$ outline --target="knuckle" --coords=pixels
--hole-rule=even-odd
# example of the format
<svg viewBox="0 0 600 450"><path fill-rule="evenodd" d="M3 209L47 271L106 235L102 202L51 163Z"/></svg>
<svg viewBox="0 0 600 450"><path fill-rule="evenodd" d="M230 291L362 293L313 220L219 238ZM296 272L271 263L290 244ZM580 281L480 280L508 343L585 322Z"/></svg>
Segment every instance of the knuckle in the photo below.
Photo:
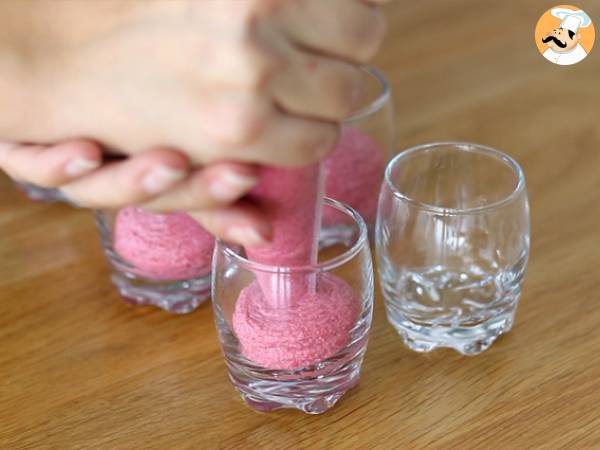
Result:
<svg viewBox="0 0 600 450"><path fill-rule="evenodd" d="M273 51L265 50L260 48L256 45L249 45L243 53L239 60L243 61L239 76L244 77L243 83L248 91L256 93L263 93L268 91L272 81L278 72L282 71L286 65L285 60Z"/></svg>
<svg viewBox="0 0 600 450"><path fill-rule="evenodd" d="M243 105L233 109L230 123L228 125L228 130L226 143L235 147L252 145L258 141L264 133L268 122L268 113L258 105Z"/></svg>
<svg viewBox="0 0 600 450"><path fill-rule="evenodd" d="M334 111L336 115L335 119L341 120L346 118L356 111L363 96L364 86L363 80L358 69L352 68L339 75L336 81L331 87L330 92L331 92Z"/></svg>
<svg viewBox="0 0 600 450"><path fill-rule="evenodd" d="M281 8L285 1L279 0L249 0L249 8L251 16L256 17L269 17L275 15Z"/></svg>
<svg viewBox="0 0 600 450"><path fill-rule="evenodd" d="M61 172L57 171L56 168L47 168L43 170L36 170L30 173L19 173L19 180L32 183L39 187L48 189L61 187L67 182ZM43 167L38 162L38 167Z"/></svg>
<svg viewBox="0 0 600 450"><path fill-rule="evenodd" d="M256 15L261 13L249 14L241 34L242 38L238 40L233 53L234 53L240 69L237 76L242 78L244 85L249 89L255 92L262 92L268 87L275 74L285 67L286 62L280 51L276 49L272 42L261 29L261 18ZM264 0L255 2L259 4L268 3ZM262 5L257 11L262 11Z"/></svg>
<svg viewBox="0 0 600 450"><path fill-rule="evenodd" d="M357 40L356 46L358 58L362 61L365 62L374 57L382 43L386 32L386 26L385 17L380 10L376 10L374 13L369 25L370 26L360 27L361 32L356 36Z"/></svg>
<svg viewBox="0 0 600 450"><path fill-rule="evenodd" d="M108 180L101 182L92 187L87 188L89 198L105 203L105 207L119 207L122 205L141 203L157 196L153 191L148 190L148 183L146 178L144 172L133 172L129 174L123 173L118 175L112 183L113 188L110 192L105 186L108 186Z"/></svg>
<svg viewBox="0 0 600 450"><path fill-rule="evenodd" d="M308 128L306 135L311 137L307 139L299 139L296 145L296 164L307 164L317 162L326 158L333 149L338 139L339 131L339 127L332 123L319 123Z"/></svg>

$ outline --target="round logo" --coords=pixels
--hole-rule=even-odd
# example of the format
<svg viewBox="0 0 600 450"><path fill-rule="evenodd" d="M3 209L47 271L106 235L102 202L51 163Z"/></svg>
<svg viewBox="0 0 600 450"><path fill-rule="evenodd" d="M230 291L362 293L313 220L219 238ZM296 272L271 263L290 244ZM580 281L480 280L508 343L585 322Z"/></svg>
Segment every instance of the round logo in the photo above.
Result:
<svg viewBox="0 0 600 450"><path fill-rule="evenodd" d="M594 24L586 12L575 6L569 5L559 5L548 10L542 15L537 24L535 32L535 41L538 49L544 58L557 65L571 65L584 60L591 51L594 44L595 36Z"/></svg>

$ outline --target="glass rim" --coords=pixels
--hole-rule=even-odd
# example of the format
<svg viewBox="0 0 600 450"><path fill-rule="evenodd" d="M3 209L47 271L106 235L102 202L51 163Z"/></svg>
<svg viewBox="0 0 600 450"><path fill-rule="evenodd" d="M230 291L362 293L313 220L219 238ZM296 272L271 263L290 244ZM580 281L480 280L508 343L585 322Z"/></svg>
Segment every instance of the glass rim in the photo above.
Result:
<svg viewBox="0 0 600 450"><path fill-rule="evenodd" d="M525 190L525 180L524 173L521 167L514 158L503 152L492 147L481 144L459 141L440 141L430 143L417 145L402 151L393 158L388 164L385 170L384 177L384 181L395 197L407 202L424 210L442 215L449 215L470 214L477 213L500 207L511 202ZM391 173L394 167L402 160L414 154L434 148L443 146L451 146L458 150L473 153L484 154L495 158L503 162L509 166L517 178L517 183L510 193L502 199L480 206L465 208L450 208L434 205L416 200L401 192L391 180Z"/></svg>
<svg viewBox="0 0 600 450"><path fill-rule="evenodd" d="M364 247L368 241L368 231L367 226L363 218L352 208L346 204L330 198L324 197L324 206L329 206L334 208L351 217L358 226L359 230L359 235L352 245L342 253L322 262L318 262L312 265L294 266L276 266L252 261L242 256L238 253L227 243L221 239L216 239L216 243L214 253L220 251L227 256L233 259L240 265L251 270L270 273L291 273L308 272L317 273L328 272L345 264L357 255ZM213 264L216 264L216 258L213 257ZM319 230L323 228L323 224L320 224Z"/></svg>
<svg viewBox="0 0 600 450"><path fill-rule="evenodd" d="M382 109L390 99L391 92L390 89L389 82L380 70L371 65L364 65L360 67L379 83L381 90L380 94L373 100L343 120L344 123L356 121L372 114Z"/></svg>

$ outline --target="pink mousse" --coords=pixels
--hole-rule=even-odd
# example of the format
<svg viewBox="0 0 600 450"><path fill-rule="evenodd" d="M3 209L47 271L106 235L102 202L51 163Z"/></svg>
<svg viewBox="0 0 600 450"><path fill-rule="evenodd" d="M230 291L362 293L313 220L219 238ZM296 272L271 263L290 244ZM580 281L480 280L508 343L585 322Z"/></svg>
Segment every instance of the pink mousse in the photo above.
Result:
<svg viewBox="0 0 600 450"><path fill-rule="evenodd" d="M316 262L317 248L317 234L320 227L323 193L322 169L319 164L298 168L275 168L265 167L261 169L259 185L251 191L250 198L261 207L266 214L273 227L274 234L272 241L269 245L250 248L246 249L249 258L254 261L266 264L282 266L301 266Z"/></svg>
<svg viewBox="0 0 600 450"><path fill-rule="evenodd" d="M233 318L233 328L240 342L242 355L266 368L284 370L296 369L312 365L331 357L344 348L349 339L350 331L357 319L359 311L359 303L350 285L340 278L331 274L319 274L316 291L295 299L284 308L279 308L266 299L259 284L255 281L242 290L237 302Z"/></svg>
<svg viewBox="0 0 600 450"><path fill-rule="evenodd" d="M326 187L326 196L347 204L356 210L368 223L372 223L376 216L378 196L385 166L385 156L380 146L367 135L359 130L347 126L342 129L340 141L325 163ZM334 217L334 211L325 211L323 219L325 224L330 225L346 219L340 215Z"/></svg>
<svg viewBox="0 0 600 450"><path fill-rule="evenodd" d="M349 339L349 331L356 319L358 307L352 288L342 279L329 274L320 274L318 279L314 272L295 273L291 275L256 271L256 280L240 292L233 317L233 327L239 341L242 354L258 364L270 369L295 369L316 363L333 355L345 346ZM264 168L259 185L252 193L251 198L265 210L274 228L274 239L271 245L246 249L248 257L253 261L280 267L294 267L311 265L317 262L318 244L323 194L321 169L318 165L294 169Z"/></svg>
<svg viewBox="0 0 600 450"><path fill-rule="evenodd" d="M159 280L179 280L192 278L204 275L210 272L210 267L214 245L214 238L190 216L184 213L153 214L136 207L129 207L119 210L114 227L114 248L121 257L135 267L135 273Z"/></svg>
<svg viewBox="0 0 600 450"><path fill-rule="evenodd" d="M259 185L250 193L250 198L262 208L273 227L273 239L269 245L246 248L248 258L253 261L273 266L288 267L307 266L316 262L318 249L318 232L320 225L323 195L322 167L318 164L299 168L275 168L265 167L261 169ZM307 276L276 276L271 274L257 273L257 279L266 295L275 302L282 302L294 297L304 295L310 281Z"/></svg>

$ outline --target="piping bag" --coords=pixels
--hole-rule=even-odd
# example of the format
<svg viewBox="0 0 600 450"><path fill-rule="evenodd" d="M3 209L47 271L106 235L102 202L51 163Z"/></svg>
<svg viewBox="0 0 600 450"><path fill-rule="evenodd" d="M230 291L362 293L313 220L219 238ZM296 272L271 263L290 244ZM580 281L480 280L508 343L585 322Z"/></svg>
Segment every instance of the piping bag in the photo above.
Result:
<svg viewBox="0 0 600 450"><path fill-rule="evenodd" d="M259 263L282 268L278 273L256 270L255 274L266 301L273 306L286 306L292 302L316 291L316 278L314 272L306 271L296 271L292 274L286 271L287 267L309 266L317 263L319 230L321 225L325 181L322 163L318 163L297 168L269 167L261 167L259 183L249 194L249 199L262 208L273 227L273 241L267 245L244 248L249 260Z"/></svg>

